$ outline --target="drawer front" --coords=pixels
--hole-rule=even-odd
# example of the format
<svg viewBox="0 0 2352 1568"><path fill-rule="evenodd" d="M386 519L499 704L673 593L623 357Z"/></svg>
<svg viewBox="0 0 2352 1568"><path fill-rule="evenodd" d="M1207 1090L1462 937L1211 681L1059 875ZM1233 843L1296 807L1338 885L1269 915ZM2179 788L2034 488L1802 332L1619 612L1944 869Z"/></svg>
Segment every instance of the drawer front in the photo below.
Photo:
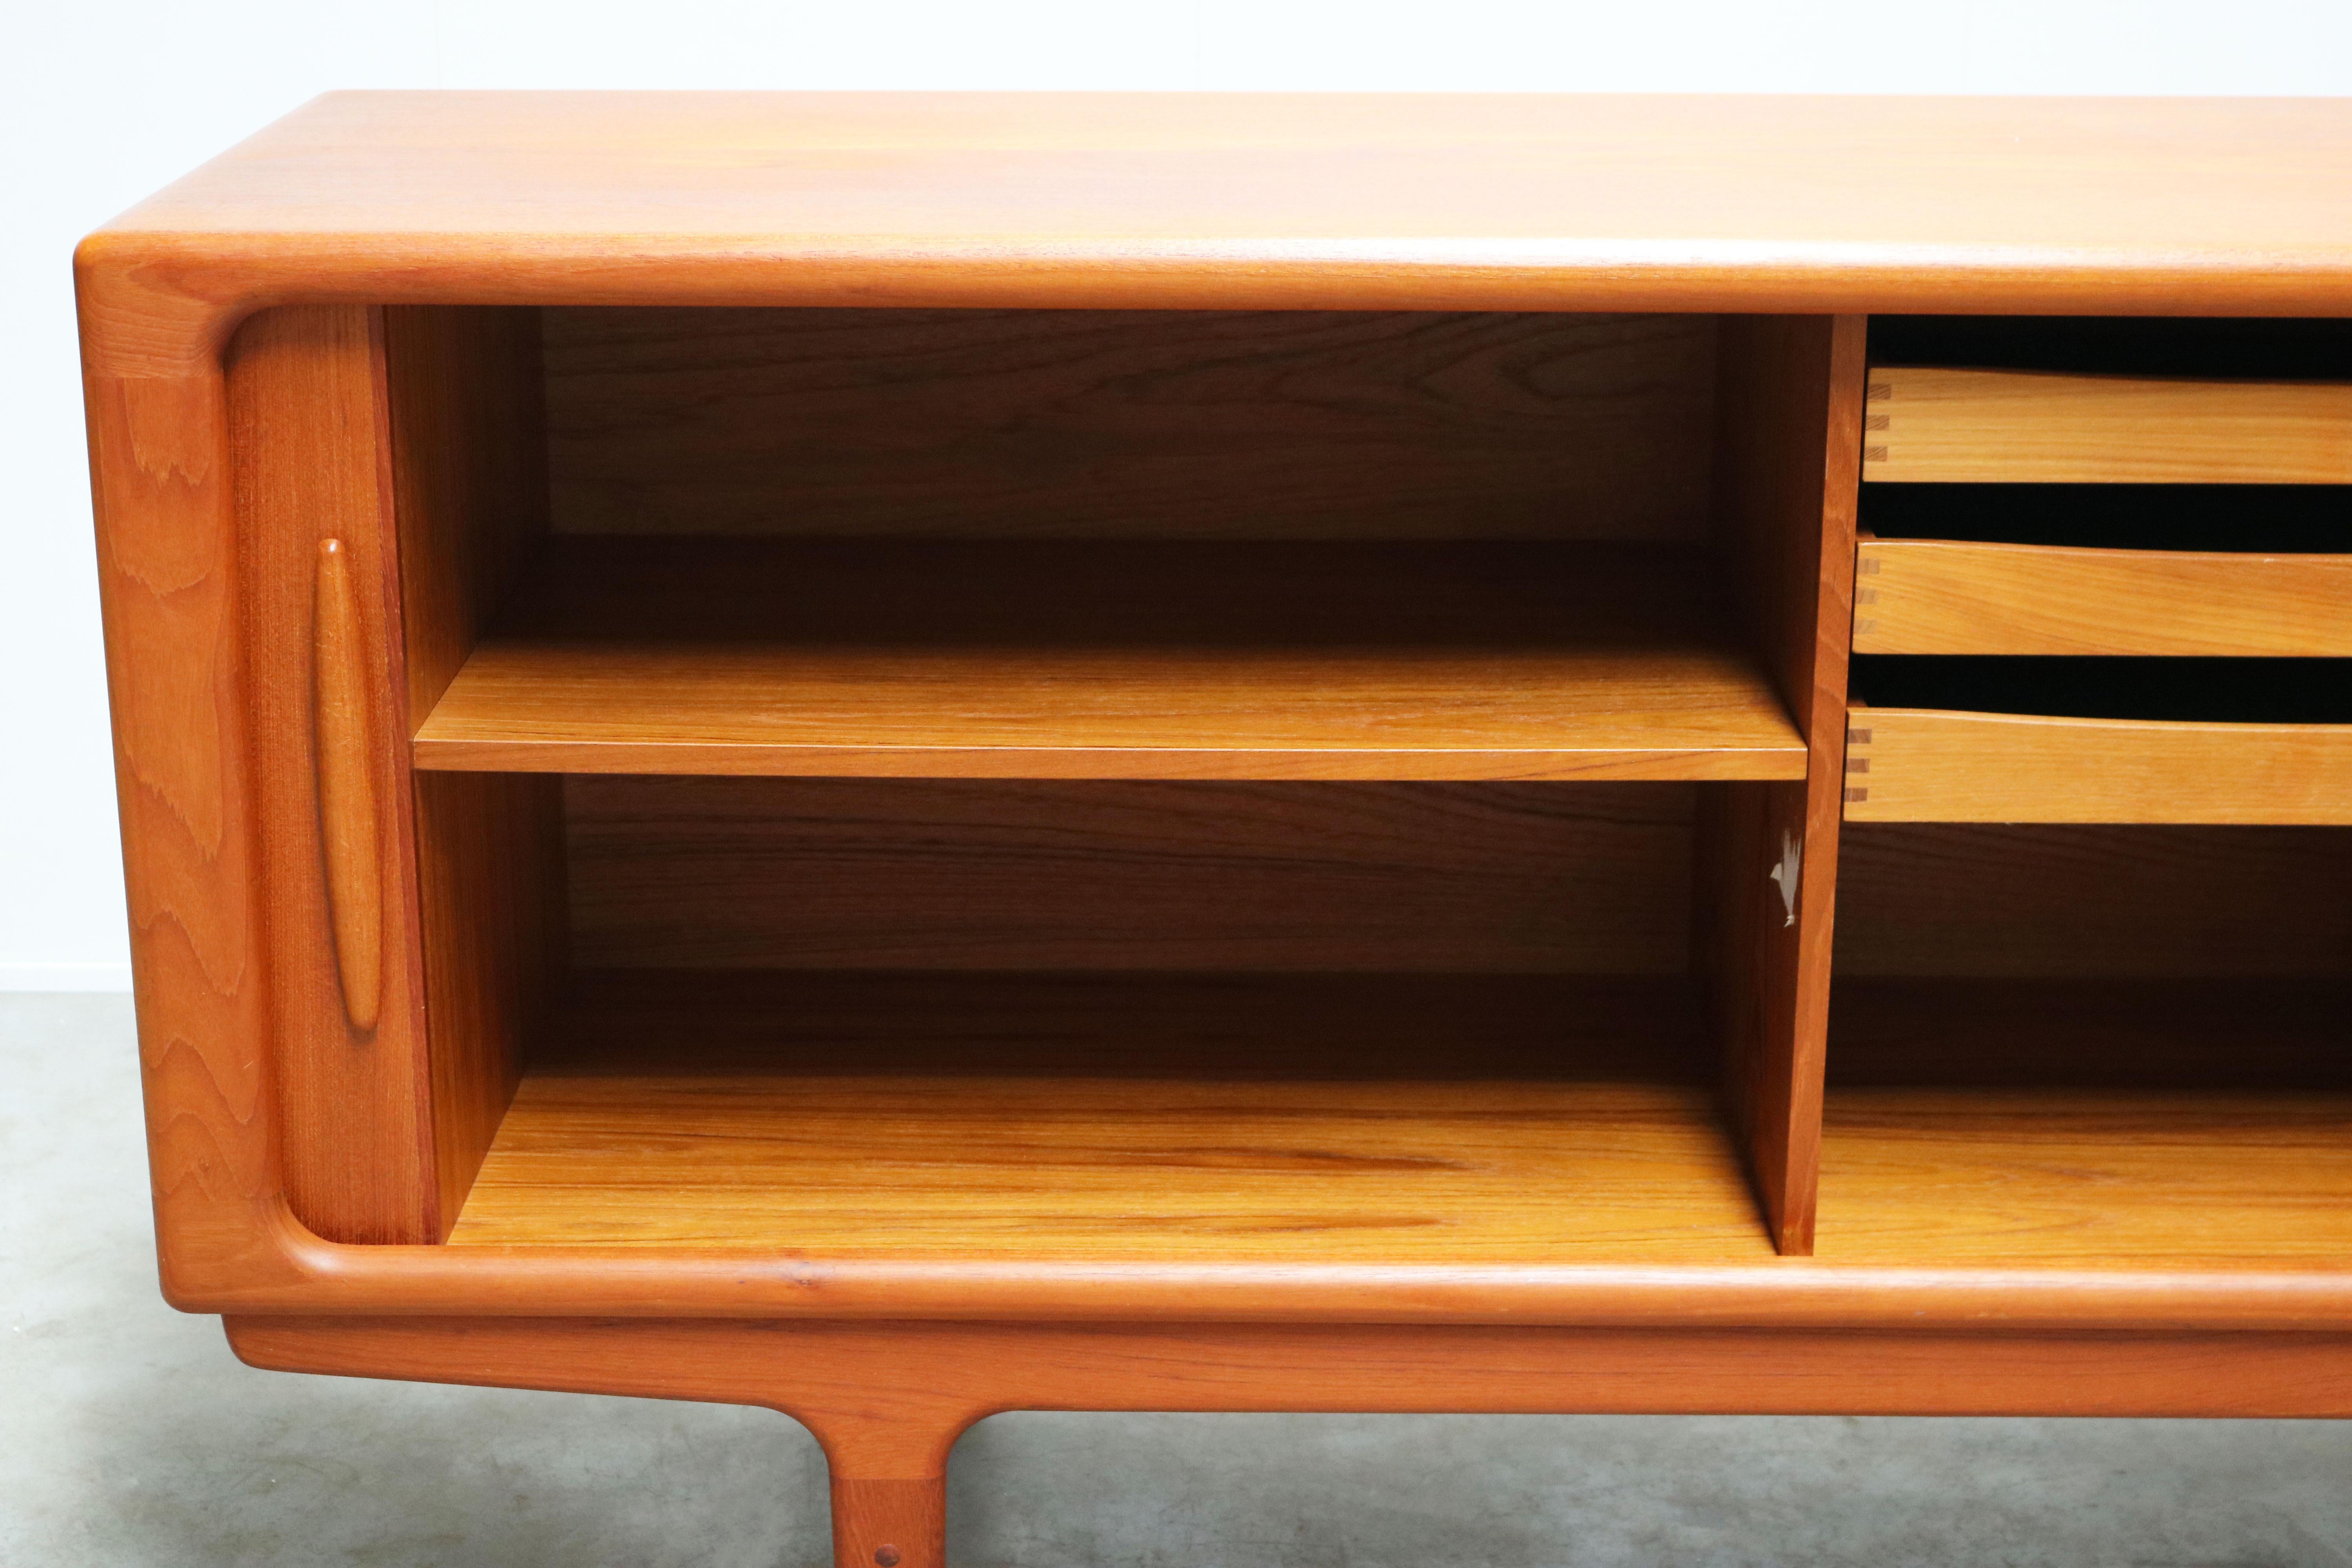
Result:
<svg viewBox="0 0 2352 1568"><path fill-rule="evenodd" d="M1863 475L1867 481L1949 482L2352 484L2352 384L2185 380L1914 367L1881 367L1868 374Z"/></svg>
<svg viewBox="0 0 2352 1568"><path fill-rule="evenodd" d="M1844 815L1849 821L2243 824L2352 824L2352 725L2200 723L2059 718L1859 706L1850 711Z"/></svg>
<svg viewBox="0 0 2352 1568"><path fill-rule="evenodd" d="M1863 542L1858 554L1853 651L1867 654L2103 655L2294 657L2352 657L2352 555L2280 555L2087 549L1962 542L1903 540Z"/></svg>

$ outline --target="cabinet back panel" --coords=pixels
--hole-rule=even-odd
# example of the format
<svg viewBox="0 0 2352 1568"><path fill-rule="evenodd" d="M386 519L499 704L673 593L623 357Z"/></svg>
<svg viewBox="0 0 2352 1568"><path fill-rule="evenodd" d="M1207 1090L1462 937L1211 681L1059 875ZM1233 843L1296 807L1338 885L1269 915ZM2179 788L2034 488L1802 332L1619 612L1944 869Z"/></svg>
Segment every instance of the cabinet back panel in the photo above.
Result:
<svg viewBox="0 0 2352 1568"><path fill-rule="evenodd" d="M2352 974L2352 833L2327 827L1847 823L1842 837L1835 963L1840 976L2152 977L2319 976Z"/></svg>
<svg viewBox="0 0 2352 1568"><path fill-rule="evenodd" d="M558 531L873 536L1694 540L1706 511L1717 325L1713 317L1563 314L599 308L547 310L544 329L552 506Z"/></svg>
<svg viewBox="0 0 2352 1568"><path fill-rule="evenodd" d="M1254 784L574 777L566 780L573 959L583 968L634 968L1533 972L1680 974L1687 968L1692 786L1669 784Z"/></svg>

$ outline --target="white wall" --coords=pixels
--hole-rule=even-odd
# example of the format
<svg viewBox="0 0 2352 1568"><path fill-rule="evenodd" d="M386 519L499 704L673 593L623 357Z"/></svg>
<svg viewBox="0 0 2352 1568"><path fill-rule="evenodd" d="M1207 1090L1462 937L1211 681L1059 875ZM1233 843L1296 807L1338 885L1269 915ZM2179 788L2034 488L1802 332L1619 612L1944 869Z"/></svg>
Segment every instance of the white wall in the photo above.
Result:
<svg viewBox="0 0 2352 1568"><path fill-rule="evenodd" d="M2352 94L2352 5L2346 0L1690 0L1643 6L1569 0L1004 0L988 6L960 0L675 0L626 5L613 0L211 0L16 5L0 31L0 989L117 988L128 983L70 301L68 254L77 237L178 174L320 91L337 87L651 87L1890 91Z"/></svg>

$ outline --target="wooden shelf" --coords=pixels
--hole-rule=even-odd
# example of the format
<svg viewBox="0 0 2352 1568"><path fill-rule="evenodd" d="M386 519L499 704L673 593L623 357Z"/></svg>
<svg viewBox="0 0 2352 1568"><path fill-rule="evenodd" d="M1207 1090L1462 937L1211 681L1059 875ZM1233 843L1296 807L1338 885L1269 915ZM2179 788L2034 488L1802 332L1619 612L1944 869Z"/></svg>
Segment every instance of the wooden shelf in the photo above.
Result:
<svg viewBox="0 0 2352 1568"><path fill-rule="evenodd" d="M1759 667L1729 643L1697 562L1678 552L1566 545L854 543L624 539L564 541L551 552L415 733L415 766L456 771L1045 777L1517 779L1796 779L1805 773L1804 744Z"/></svg>
<svg viewBox="0 0 2352 1568"><path fill-rule="evenodd" d="M1819 1255L1825 1262L2215 1268L2352 1268L2352 1065L2344 1049L2352 988L2342 982L1842 982L1833 1013L1822 1158Z"/></svg>
<svg viewBox="0 0 2352 1568"><path fill-rule="evenodd" d="M1535 1264L1581 1259L1770 1260L1773 1249L1717 1111L1696 999L1682 984L1492 976L1216 977L638 974L590 976L560 1024L557 1049L526 1074L450 1239L454 1246L693 1247L852 1258Z"/></svg>
<svg viewBox="0 0 2352 1568"><path fill-rule="evenodd" d="M2203 380L2022 371L1881 365L1869 372L1864 479L1874 481L1960 482L2352 484L2352 384L2326 382Z"/></svg>
<svg viewBox="0 0 2352 1568"><path fill-rule="evenodd" d="M1871 539L1859 545L1853 652L1866 654L2352 657L2352 555L2073 548L1968 541Z"/></svg>

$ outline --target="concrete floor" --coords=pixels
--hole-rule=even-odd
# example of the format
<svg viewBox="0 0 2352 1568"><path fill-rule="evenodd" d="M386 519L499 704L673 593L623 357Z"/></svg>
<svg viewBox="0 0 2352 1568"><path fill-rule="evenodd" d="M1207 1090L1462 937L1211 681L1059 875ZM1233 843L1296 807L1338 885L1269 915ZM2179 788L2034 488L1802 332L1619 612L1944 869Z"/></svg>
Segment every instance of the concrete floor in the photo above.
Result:
<svg viewBox="0 0 2352 1568"><path fill-rule="evenodd" d="M1968 1564L2249 1568L2352 1564L2352 1423L1012 1415L983 1423L956 1450L950 1540L960 1568L1360 1568ZM0 994L0 1563L42 1568L85 1564L407 1566L817 1565L828 1561L820 1457L805 1434L780 1415L738 1408L306 1378L251 1372L233 1362L214 1321L173 1314L155 1295L127 999Z"/></svg>

